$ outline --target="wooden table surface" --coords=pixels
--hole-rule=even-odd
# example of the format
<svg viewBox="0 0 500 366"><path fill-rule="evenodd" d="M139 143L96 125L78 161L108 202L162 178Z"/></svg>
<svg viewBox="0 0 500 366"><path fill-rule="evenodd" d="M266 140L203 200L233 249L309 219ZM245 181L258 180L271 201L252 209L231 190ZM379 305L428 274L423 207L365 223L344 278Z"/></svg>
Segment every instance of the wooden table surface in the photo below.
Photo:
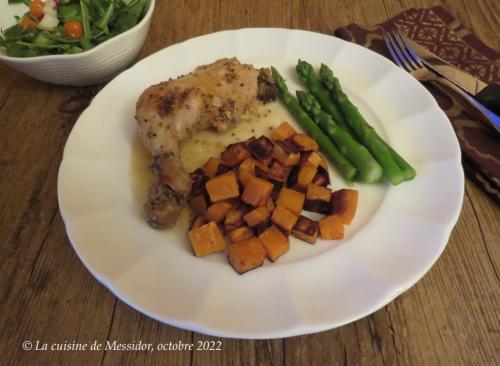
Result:
<svg viewBox="0 0 500 366"><path fill-rule="evenodd" d="M445 252L426 276L416 285L376 313L340 328L316 334L273 340L244 340L222 339L222 351L133 352L126 351L22 351L22 342L28 340L51 344L75 341L79 343L114 341L125 343L135 340L156 344L174 342L190 343L215 338L165 325L143 315L124 304L93 278L77 257L68 240L57 204L56 178L65 142L82 108L103 87L67 87L50 85L29 78L0 64L0 206L0 365L87 364L121 365L126 364L205 365L324 365L329 364L372 365L489 365L500 364L500 282L500 209L467 179L462 211ZM266 26L305 29L327 33L346 23L376 24L410 7L442 4L491 47L500 49L499 28L500 5L494 0L407 1L403 0L281 1L226 1L222 0L176 1L158 0L149 34L140 58L172 44L199 35L225 29Z"/></svg>

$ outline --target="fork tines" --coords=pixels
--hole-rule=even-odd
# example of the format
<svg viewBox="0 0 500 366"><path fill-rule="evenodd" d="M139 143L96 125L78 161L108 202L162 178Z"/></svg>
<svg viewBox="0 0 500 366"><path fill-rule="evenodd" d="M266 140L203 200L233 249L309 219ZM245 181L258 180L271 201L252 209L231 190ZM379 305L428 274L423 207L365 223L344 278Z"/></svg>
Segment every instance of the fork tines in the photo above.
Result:
<svg viewBox="0 0 500 366"><path fill-rule="evenodd" d="M398 30L392 32L384 33L383 36L386 44L392 57L397 64L401 67L405 69L409 72L414 71L420 68L425 67L420 57L416 53L406 40L406 38Z"/></svg>

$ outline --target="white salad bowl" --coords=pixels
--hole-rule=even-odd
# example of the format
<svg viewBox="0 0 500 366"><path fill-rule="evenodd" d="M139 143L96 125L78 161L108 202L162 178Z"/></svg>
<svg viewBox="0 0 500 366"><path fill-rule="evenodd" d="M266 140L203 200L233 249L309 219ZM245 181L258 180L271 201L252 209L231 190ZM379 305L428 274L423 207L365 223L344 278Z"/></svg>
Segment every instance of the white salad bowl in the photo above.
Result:
<svg viewBox="0 0 500 366"><path fill-rule="evenodd" d="M87 51L76 54L51 55L22 58L6 56L6 50L0 47L0 61L17 70L36 79L55 84L79 86L91 85L110 79L126 68L135 58L141 50L147 35L154 7L156 0L151 0L148 9L140 22L132 28L106 41ZM0 13L0 28L5 29L13 25L15 15L19 15L26 11L26 7L21 4L8 6L4 4Z"/></svg>

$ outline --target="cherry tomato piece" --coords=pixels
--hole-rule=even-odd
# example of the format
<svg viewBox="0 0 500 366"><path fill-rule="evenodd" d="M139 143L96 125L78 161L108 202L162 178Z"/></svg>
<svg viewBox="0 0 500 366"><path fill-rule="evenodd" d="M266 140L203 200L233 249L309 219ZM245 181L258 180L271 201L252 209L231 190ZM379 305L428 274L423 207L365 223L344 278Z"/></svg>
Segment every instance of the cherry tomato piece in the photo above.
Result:
<svg viewBox="0 0 500 366"><path fill-rule="evenodd" d="M27 16L25 16L20 19L19 24L23 30L26 30L30 28L36 29L38 23L34 20Z"/></svg>
<svg viewBox="0 0 500 366"><path fill-rule="evenodd" d="M44 14L43 10L44 4L42 1L38 0L33 0L30 5L30 14L40 20L41 19L43 18Z"/></svg>
<svg viewBox="0 0 500 366"><path fill-rule="evenodd" d="M81 38L82 37L84 32L83 29L82 23L78 20L70 20L65 23L64 28L64 33L68 38L77 39Z"/></svg>

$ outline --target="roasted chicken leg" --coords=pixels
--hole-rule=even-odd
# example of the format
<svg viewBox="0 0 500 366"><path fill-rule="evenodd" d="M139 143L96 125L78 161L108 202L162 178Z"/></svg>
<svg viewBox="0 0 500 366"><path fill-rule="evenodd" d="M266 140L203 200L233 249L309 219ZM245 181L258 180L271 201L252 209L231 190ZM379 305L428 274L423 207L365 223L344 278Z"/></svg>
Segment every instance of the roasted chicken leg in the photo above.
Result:
<svg viewBox="0 0 500 366"><path fill-rule="evenodd" d="M156 228L165 228L175 223L181 210L182 201L188 196L191 188L191 181L189 175L182 167L179 154L180 143L198 130L212 128L218 131L223 131L234 126L253 114L259 101L268 101L275 98L274 85L267 69L259 70L250 65L241 64L236 58L219 60L211 64L199 67L193 72L173 80L166 81L148 88L141 94L136 107L136 118L139 131L144 143L153 156L151 168L155 176L154 183L150 186L144 206L144 213L149 224Z"/></svg>

